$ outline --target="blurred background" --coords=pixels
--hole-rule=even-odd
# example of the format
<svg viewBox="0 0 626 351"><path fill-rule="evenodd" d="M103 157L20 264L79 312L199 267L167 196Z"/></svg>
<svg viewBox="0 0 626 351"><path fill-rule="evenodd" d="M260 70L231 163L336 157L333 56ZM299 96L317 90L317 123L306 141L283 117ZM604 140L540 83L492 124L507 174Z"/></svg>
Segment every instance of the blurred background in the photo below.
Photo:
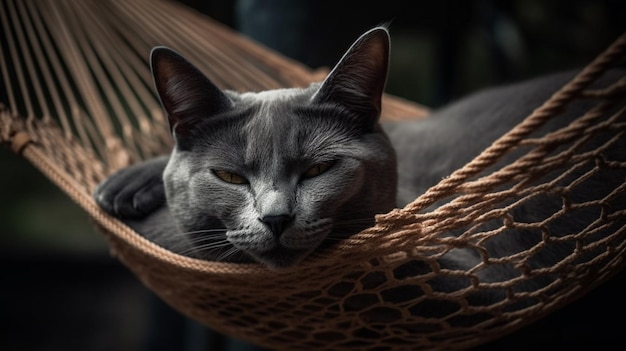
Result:
<svg viewBox="0 0 626 351"><path fill-rule="evenodd" d="M389 0L385 1L273 0L203 1L185 0L181 2L270 47L311 67L331 67L359 34L375 25L388 23L392 39L391 66L387 92L432 107L440 106L458 97L483 87L559 70L581 67L594 58L626 29L626 2L618 0L516 1L463 0L417 1ZM0 261L1 288L0 293L0 350L197 350L191 342L198 328L160 304L121 264L110 256L105 240L92 226L86 214L24 160L2 147L0 151ZM626 349L626 342L621 334L623 327L617 320L626 314L626 304L622 296L624 278L623 274L579 301L532 326L480 349L505 348L511 350L545 349L555 347ZM199 343L205 349L245 350L249 346L235 341L203 338ZM180 322L161 326L154 313Z"/></svg>

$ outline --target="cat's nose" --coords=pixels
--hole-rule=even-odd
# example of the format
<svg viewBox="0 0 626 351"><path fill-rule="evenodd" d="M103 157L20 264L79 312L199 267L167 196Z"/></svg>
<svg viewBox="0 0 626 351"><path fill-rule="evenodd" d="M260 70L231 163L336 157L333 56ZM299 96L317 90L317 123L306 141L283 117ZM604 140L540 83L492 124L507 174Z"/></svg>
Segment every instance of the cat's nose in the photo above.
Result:
<svg viewBox="0 0 626 351"><path fill-rule="evenodd" d="M258 219L263 223L269 227L273 234L277 237L281 235L288 223L293 220L293 216L287 215L268 215Z"/></svg>

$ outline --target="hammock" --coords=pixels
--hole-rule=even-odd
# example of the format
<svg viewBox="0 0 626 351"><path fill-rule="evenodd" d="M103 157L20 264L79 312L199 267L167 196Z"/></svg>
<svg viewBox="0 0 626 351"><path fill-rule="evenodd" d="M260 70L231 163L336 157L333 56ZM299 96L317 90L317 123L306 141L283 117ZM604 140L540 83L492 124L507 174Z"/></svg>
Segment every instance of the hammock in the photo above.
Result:
<svg viewBox="0 0 626 351"><path fill-rule="evenodd" d="M176 48L221 87L241 91L305 85L326 73L314 71L252 42L217 23L176 3L157 1L66 1L4 0L0 9L1 33L0 140L37 167L88 213L109 241L112 251L143 283L180 312L220 332L275 349L353 350L404 349L458 349L470 347L498 338L540 318L578 298L623 269L626 249L624 209L609 208L608 201L625 193L626 181L605 197L579 205L600 207L602 214L579 232L562 238L576 242L576 250L552 267L532 270L523 263L541 246L552 244L549 236L531 249L505 257L490 257L480 244L498 231L476 232L478 224L495 220L512 226L506 211L536 194L559 191L565 206L547 220L555 220L576 206L567 203L567 189L557 187L555 180L537 184L530 181L590 163L606 169L626 169L626 164L611 160L597 161L599 152L577 153L575 144L599 133L610 134L613 141L624 136L626 125L623 120L626 76L604 91L586 89L607 69L622 60L626 51L625 34L529 117L473 160L404 208L377 216L376 225L284 272L269 271L260 265L209 262L183 257L156 246L98 208L90 196L97 183L119 168L169 150L172 144L164 116L153 92L147 61L149 50L157 44ZM574 124L548 136L528 136L578 98L596 102L594 107ZM451 249L470 246L483 254L482 262L468 272L442 269L435 260ZM421 106L386 94L384 101L383 119L421 118L429 112ZM492 264L511 264L520 269L520 275L508 281L491 283L478 280L475 272ZM472 306L467 297L477 290L501 291L506 298L490 306ZM452 278L468 281L466 288L451 292L433 291L429 281ZM557 277L538 291L516 291L516 283L543 276ZM413 311L432 301L447 303L451 307L437 316L421 316ZM429 263L431 271L412 276L399 273L415 259ZM523 147L525 151L512 165L497 165L498 156ZM618 106L612 123L596 123L597 117ZM592 242L583 240L602 230L609 232L604 239ZM417 291L416 298L400 300L393 293ZM454 229L464 233L453 239L442 234ZM541 230L546 223L532 223L528 227ZM384 320L371 321L371 315L384 316Z"/></svg>

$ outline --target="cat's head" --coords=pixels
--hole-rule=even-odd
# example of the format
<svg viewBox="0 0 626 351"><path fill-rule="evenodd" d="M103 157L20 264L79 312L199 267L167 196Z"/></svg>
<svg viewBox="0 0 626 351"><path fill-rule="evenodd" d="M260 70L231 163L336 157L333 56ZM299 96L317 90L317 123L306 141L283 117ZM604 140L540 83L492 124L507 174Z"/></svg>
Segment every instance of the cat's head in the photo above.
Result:
<svg viewBox="0 0 626 351"><path fill-rule="evenodd" d="M220 90L195 67L174 51L161 47L152 50L151 63L156 89L166 112L176 144L164 174L168 203L181 231L201 233L193 238L199 251L205 250L207 258L231 261L244 261L251 258L272 268L291 267L317 248L332 244L372 225L376 214L388 212L396 205L396 166L395 153L378 122L381 110L381 99L387 77L389 50L389 37L386 29L378 27L365 33L355 42L323 82L302 88L272 90L255 93L241 93ZM217 225L226 229L218 234L209 234L204 230Z"/></svg>

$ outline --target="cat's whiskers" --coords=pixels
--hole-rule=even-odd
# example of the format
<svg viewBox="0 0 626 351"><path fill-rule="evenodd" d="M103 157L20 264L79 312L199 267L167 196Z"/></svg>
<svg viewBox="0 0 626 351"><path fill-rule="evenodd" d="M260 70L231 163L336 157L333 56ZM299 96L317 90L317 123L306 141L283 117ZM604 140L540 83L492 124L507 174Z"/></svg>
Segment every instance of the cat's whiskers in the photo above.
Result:
<svg viewBox="0 0 626 351"><path fill-rule="evenodd" d="M209 229L205 229L199 230L194 231L180 232L173 234L173 236L189 236L199 234L212 234L210 235L218 234L222 234L226 232L228 230L225 228L213 228Z"/></svg>
<svg viewBox="0 0 626 351"><path fill-rule="evenodd" d="M228 243L223 235L226 230L224 229L207 229L205 230L199 230L195 231L183 232L176 233L171 235L172 238L177 238L182 237L187 240L179 240L188 244L195 248L199 248L220 243ZM189 252L198 251L194 249L190 250L184 250Z"/></svg>
<svg viewBox="0 0 626 351"><path fill-rule="evenodd" d="M226 240L222 240L218 241L204 244L198 245L198 242L193 243L190 248L181 252L182 254L197 253L220 251L221 249L226 248L232 249L232 244Z"/></svg>
<svg viewBox="0 0 626 351"><path fill-rule="evenodd" d="M204 250L217 248L232 245L225 237L194 237L189 239L190 244L200 250Z"/></svg>
<svg viewBox="0 0 626 351"><path fill-rule="evenodd" d="M234 256L236 254L240 251L239 249L233 246L227 250L218 257L218 261L225 261L230 257Z"/></svg>
<svg viewBox="0 0 626 351"><path fill-rule="evenodd" d="M181 232L176 232L169 235L169 237L174 239L169 244L171 249L182 255L200 254L217 250L224 247L227 247L232 244L226 240L224 233L228 230L225 228L211 228L207 229ZM184 238L184 240L178 239L176 238Z"/></svg>

